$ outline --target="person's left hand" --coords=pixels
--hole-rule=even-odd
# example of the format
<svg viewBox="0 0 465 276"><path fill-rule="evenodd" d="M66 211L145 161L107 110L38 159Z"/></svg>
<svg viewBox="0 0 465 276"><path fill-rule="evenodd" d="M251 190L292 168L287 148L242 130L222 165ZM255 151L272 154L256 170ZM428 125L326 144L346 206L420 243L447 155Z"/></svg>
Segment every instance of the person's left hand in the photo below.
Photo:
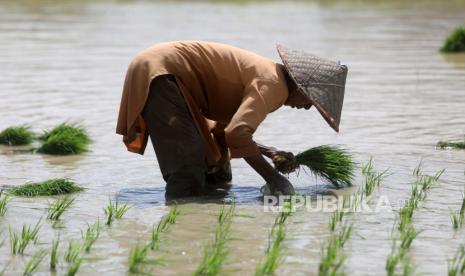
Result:
<svg viewBox="0 0 465 276"><path fill-rule="evenodd" d="M286 174L290 173L295 171L299 166L296 161L294 154L292 152L280 151L275 151L272 156L272 159L275 169L281 173Z"/></svg>

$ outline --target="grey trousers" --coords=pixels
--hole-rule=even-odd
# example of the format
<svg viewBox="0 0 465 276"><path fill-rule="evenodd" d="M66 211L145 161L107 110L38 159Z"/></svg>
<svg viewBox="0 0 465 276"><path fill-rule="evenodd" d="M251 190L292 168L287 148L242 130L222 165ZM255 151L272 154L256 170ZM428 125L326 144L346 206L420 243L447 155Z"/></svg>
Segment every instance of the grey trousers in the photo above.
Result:
<svg viewBox="0 0 465 276"><path fill-rule="evenodd" d="M164 75L158 77L153 80L150 86L150 93L143 110L142 115L147 125L148 132L152 142L163 178L166 183L166 196L175 197L180 197L195 196L208 193L215 183L224 183L230 181L232 177L229 161L221 170L213 174L207 174L206 153L205 145L198 131L184 99L173 75Z"/></svg>

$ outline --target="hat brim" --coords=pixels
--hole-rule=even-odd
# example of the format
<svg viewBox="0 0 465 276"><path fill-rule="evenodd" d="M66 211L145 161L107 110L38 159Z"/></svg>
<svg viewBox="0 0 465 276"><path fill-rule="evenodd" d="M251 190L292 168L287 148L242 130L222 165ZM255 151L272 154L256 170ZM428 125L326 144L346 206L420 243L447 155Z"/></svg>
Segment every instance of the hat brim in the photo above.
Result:
<svg viewBox="0 0 465 276"><path fill-rule="evenodd" d="M310 97L310 96L303 92L304 88L300 85L300 81L297 80L295 75L292 71L291 67L288 61L288 54L285 49L281 44L276 44L277 51L279 55L288 74L298 88L299 93L301 94L310 100L312 104L319 112L325 120L329 125L332 128L337 132L339 132L339 127L335 120L329 114L319 103Z"/></svg>

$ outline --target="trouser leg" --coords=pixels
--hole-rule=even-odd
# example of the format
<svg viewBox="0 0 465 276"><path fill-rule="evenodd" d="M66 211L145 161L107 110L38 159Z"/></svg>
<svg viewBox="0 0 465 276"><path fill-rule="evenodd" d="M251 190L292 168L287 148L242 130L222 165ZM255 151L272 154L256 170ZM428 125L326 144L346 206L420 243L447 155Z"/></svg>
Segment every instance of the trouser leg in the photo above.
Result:
<svg viewBox="0 0 465 276"><path fill-rule="evenodd" d="M203 188L205 181L205 176L207 169L205 158L205 146L200 136L183 97L179 89L173 76L165 75L156 78L151 82L149 96L146 102L142 115L147 124L148 131L155 151L161 172L166 183L166 195L178 197L198 195Z"/></svg>

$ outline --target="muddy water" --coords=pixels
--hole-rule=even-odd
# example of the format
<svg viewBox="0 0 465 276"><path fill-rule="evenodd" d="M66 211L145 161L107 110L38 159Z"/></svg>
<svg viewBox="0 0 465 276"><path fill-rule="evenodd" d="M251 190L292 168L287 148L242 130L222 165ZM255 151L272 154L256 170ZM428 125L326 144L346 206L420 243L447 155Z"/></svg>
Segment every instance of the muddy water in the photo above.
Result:
<svg viewBox="0 0 465 276"><path fill-rule="evenodd" d="M415 215L414 226L422 232L413 244L411 252L417 272L424 275L444 275L447 270L447 260L465 240L463 231L453 232L449 217L449 208L458 209L464 185L465 151L436 150L434 144L439 140L461 138L465 132L465 56L440 55L437 50L446 34L457 25L465 23L465 5L463 1L438 3L431 1L406 4L402 2L331 2L200 3L98 2L86 1L80 4L64 1L0 1L0 128L20 124L29 124L37 132L66 120L79 121L88 128L94 140L89 153L78 157L56 157L28 154L15 154L12 148L0 146L0 185L13 185L55 177L69 177L88 189L76 196L75 205L63 215L64 229L53 229L50 222L43 219L38 244L26 250L28 256L41 248L49 249L51 240L60 237L64 253L67 240L80 240L80 229L104 216L102 208L111 196L118 194L134 206L123 220L118 221L110 228L104 227L100 238L82 266L80 275L124 275L127 270L127 257L132 246L148 240L151 228L168 210L164 202L163 185L152 148L143 157L128 153L114 131L122 84L127 64L136 52L157 42L186 39L212 40L232 44L277 59L273 43L280 42L292 47L303 48L326 57L343 60L350 68L341 131L338 135L328 127L315 110L299 111L284 108L270 115L255 135L257 140L286 150L297 151L323 143L341 144L350 149L358 161L363 162L373 156L378 171L389 167L391 174L377 194L387 196L395 209L409 194L412 169L422 160L428 173L447 167L442 183L432 190L424 205ZM230 253L222 271L230 275L252 275L267 245L267 234L275 215L263 212L258 189L263 182L242 160L233 160L234 177L232 190L236 196L238 213L249 215L234 218ZM188 202L182 206L179 220L164 237L161 248L152 256L164 262L152 270L159 275L189 275L201 259L201 248L211 240L219 207L218 200ZM353 214L355 233L345 249L349 256L344 269L351 275L384 275L384 264L391 245L389 234L396 217L393 212ZM321 244L328 235L327 223L330 214L300 210L290 220L284 261L277 274L313 275L317 273ZM8 228L19 229L23 223L34 224L46 213L47 199L24 199L14 198L5 217L0 217L0 240L6 240L0 251L0 270L7 265L6 275L17 275L22 271L26 259L9 255ZM306 174L291 178L302 193L314 193L327 189L321 182ZM38 270L49 274L45 261ZM62 262L57 274L62 274L67 266Z"/></svg>

